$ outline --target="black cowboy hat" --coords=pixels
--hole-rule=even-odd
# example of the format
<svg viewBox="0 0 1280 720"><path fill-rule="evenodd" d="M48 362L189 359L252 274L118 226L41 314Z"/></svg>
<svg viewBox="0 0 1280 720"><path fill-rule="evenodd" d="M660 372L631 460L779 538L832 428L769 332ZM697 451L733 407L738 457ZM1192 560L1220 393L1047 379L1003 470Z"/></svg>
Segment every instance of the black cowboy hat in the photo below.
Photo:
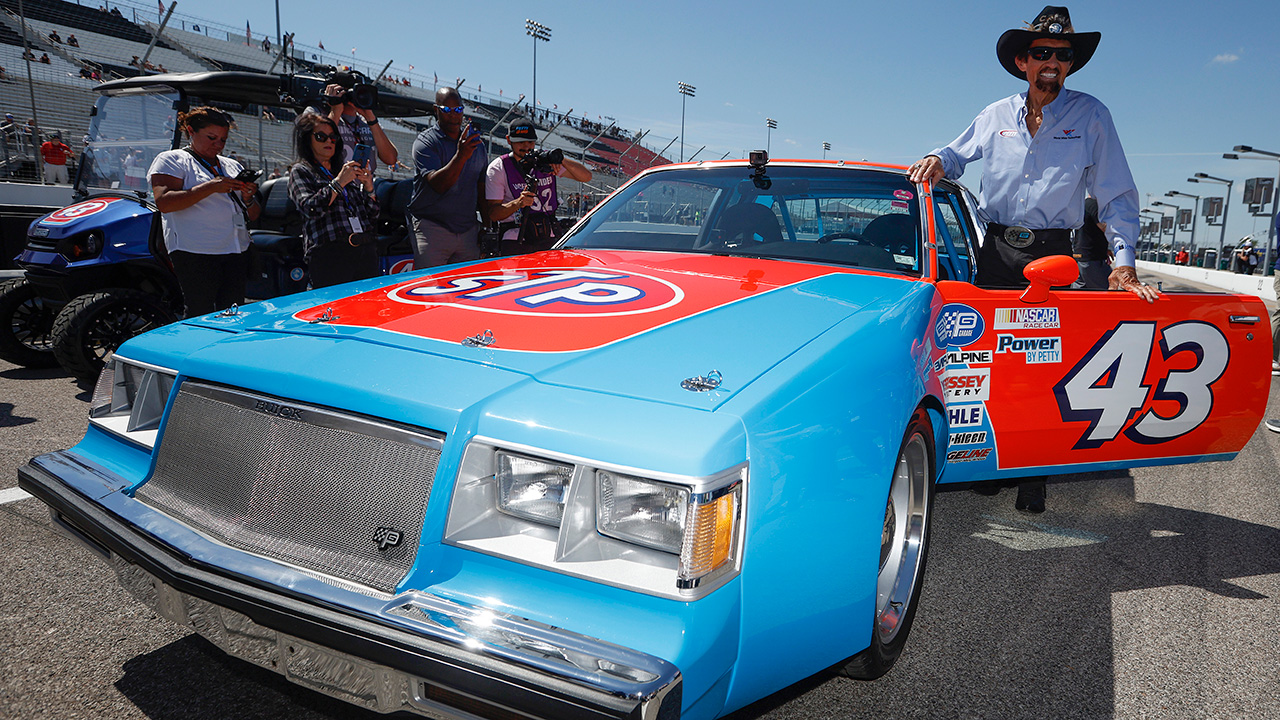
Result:
<svg viewBox="0 0 1280 720"><path fill-rule="evenodd" d="M998 38L996 49L997 56L1002 66L1011 74L1021 80L1027 79L1025 73L1017 68L1015 58L1027 50L1033 41L1039 39L1069 40L1074 51L1074 58L1068 76L1082 68L1094 54L1101 37L1101 32L1076 33L1072 28L1068 8L1058 6L1046 6L1032 23L1025 28L1008 30Z"/></svg>

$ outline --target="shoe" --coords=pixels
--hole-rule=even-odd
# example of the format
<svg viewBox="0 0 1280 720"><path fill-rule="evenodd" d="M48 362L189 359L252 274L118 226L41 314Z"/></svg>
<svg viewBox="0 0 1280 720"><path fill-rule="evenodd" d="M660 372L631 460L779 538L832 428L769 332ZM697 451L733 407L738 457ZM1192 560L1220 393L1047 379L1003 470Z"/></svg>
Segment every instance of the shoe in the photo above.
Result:
<svg viewBox="0 0 1280 720"><path fill-rule="evenodd" d="M972 488L973 492L985 496L993 496L998 494L1001 488L1001 485L994 483L985 483L977 485Z"/></svg>
<svg viewBox="0 0 1280 720"><path fill-rule="evenodd" d="M1265 425L1269 430L1273 432L1280 433L1280 419L1274 418L1270 418L1265 421Z"/></svg>
<svg viewBox="0 0 1280 720"><path fill-rule="evenodd" d="M1272 368L1272 375L1275 376L1280 375L1280 362L1273 361Z"/></svg>
<svg viewBox="0 0 1280 720"><path fill-rule="evenodd" d="M1035 480L1019 484L1017 498L1015 504L1017 510L1033 513L1043 513L1045 509L1045 480Z"/></svg>

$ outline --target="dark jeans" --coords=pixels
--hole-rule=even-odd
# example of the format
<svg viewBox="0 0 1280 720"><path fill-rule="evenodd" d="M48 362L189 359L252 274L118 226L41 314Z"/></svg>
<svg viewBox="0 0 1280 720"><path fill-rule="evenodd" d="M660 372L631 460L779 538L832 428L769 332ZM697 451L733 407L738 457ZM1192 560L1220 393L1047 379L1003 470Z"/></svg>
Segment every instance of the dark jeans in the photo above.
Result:
<svg viewBox="0 0 1280 720"><path fill-rule="evenodd" d="M312 248L307 259L312 288L318 288L375 277L379 274L377 247L375 243L369 243L356 247L345 241L335 241Z"/></svg>
<svg viewBox="0 0 1280 720"><path fill-rule="evenodd" d="M182 251L169 252L184 298L186 319L228 308L235 304L244 304L246 284L249 267L249 253L208 255Z"/></svg>

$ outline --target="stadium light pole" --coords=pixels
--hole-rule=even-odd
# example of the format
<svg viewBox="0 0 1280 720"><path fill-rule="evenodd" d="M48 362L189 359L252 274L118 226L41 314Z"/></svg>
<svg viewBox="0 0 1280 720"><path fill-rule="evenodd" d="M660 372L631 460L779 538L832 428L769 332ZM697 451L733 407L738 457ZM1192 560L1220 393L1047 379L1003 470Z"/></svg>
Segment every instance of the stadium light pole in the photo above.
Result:
<svg viewBox="0 0 1280 720"><path fill-rule="evenodd" d="M777 128L777 121L771 118L766 118L767 134L767 142L766 153L770 153L771 149L771 130Z"/></svg>
<svg viewBox="0 0 1280 720"><path fill-rule="evenodd" d="M682 96L682 104L681 141L680 157L682 163L684 160L684 145L685 123L685 104L688 97L695 97L696 87L683 82L678 82L678 91Z"/></svg>
<svg viewBox="0 0 1280 720"><path fill-rule="evenodd" d="M1273 187L1273 210L1268 231L1269 242L1264 257L1264 274L1271 265L1271 253L1276 244L1276 235L1277 207L1280 207L1280 171L1278 171L1276 183ZM1238 145L1233 148L1234 153L1224 153L1224 159L1280 160L1280 153L1265 150L1257 149L1247 145ZM1263 157L1241 157L1235 153L1242 153L1265 156Z"/></svg>
<svg viewBox="0 0 1280 720"><path fill-rule="evenodd" d="M1197 217L1200 210L1200 196L1180 192L1174 190L1166 191L1166 197L1173 197L1177 196L1193 198L1193 221L1191 230L1190 251L1193 257L1195 252L1195 234L1198 222Z"/></svg>
<svg viewBox="0 0 1280 720"><path fill-rule="evenodd" d="M535 115L537 110L536 93L536 50L538 41L549 42L552 30L538 22L526 18L526 34L533 38L533 91L532 95L533 109Z"/></svg>
<svg viewBox="0 0 1280 720"><path fill-rule="evenodd" d="M830 142L822 142L823 150L823 159L825 159L827 153L831 148Z"/></svg>
<svg viewBox="0 0 1280 720"><path fill-rule="evenodd" d="M1198 183L1203 181L1207 181L1227 185L1226 195L1223 206L1223 215L1218 248L1218 261L1221 262L1225 238L1225 231L1229 210L1233 181L1207 175L1206 173L1195 173L1193 178L1189 178L1188 181Z"/></svg>
<svg viewBox="0 0 1280 720"><path fill-rule="evenodd" d="M1180 208L1177 206L1170 203L1166 203L1159 201L1152 201L1150 204L1155 207L1159 207L1163 216L1165 206L1174 210L1174 222L1172 225L1171 254L1172 254L1172 250L1176 250L1177 228L1177 213Z"/></svg>
<svg viewBox="0 0 1280 720"><path fill-rule="evenodd" d="M1152 259L1158 259L1159 248L1162 231L1159 220L1157 220L1154 238L1148 238L1149 247L1147 251L1150 255ZM1139 215L1144 215L1151 218L1164 218L1164 213L1148 208L1144 208L1139 211Z"/></svg>

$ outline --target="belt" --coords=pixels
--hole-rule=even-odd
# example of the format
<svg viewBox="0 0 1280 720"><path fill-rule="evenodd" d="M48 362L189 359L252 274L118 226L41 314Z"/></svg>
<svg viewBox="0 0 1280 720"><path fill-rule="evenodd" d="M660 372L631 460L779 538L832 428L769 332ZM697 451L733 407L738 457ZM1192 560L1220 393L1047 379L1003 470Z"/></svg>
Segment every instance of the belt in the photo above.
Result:
<svg viewBox="0 0 1280 720"><path fill-rule="evenodd" d="M1020 226L1008 226L992 222L987 225L987 234L1003 240L1007 244L1012 247L1020 249L1028 247L1036 242L1071 241L1074 230L1057 228L1049 229L1031 229Z"/></svg>

